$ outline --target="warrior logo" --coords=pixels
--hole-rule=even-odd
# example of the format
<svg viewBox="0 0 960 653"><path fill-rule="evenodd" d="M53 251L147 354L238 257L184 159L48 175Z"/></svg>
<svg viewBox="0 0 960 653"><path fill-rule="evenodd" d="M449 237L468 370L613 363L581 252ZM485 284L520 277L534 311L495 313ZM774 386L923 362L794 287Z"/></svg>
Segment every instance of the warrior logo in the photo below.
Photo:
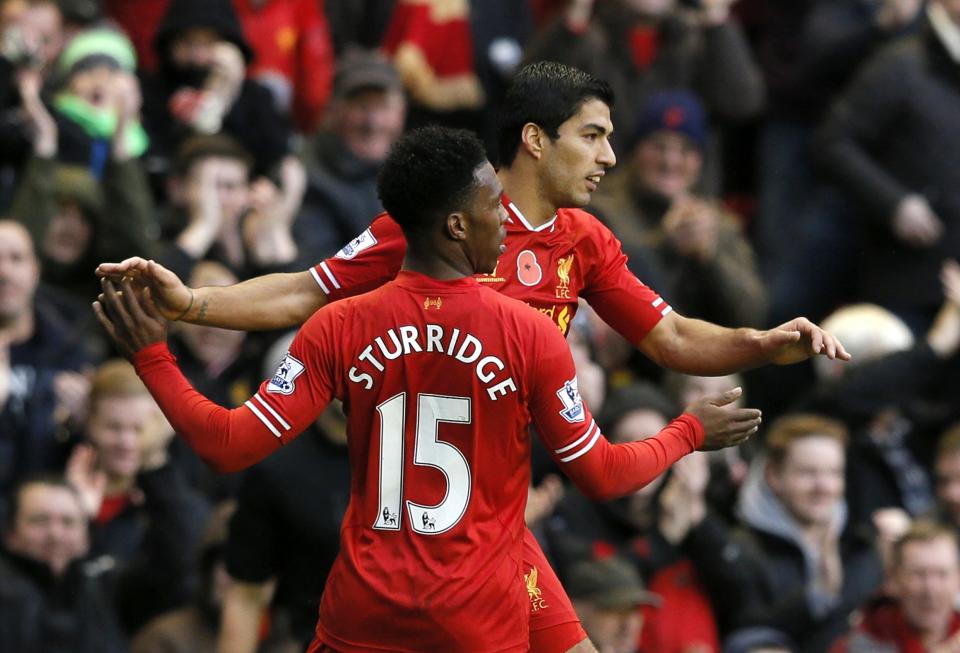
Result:
<svg viewBox="0 0 960 653"><path fill-rule="evenodd" d="M304 364L287 352L281 361L276 371L268 384L266 389L268 392L288 395L292 394L295 388L294 380L301 374L302 374L305 368Z"/></svg>

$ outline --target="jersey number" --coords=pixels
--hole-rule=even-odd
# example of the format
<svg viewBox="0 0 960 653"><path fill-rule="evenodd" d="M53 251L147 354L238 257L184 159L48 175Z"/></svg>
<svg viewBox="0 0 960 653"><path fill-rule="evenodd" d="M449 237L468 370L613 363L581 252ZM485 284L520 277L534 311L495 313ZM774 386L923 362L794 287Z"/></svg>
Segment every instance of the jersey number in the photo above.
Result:
<svg viewBox="0 0 960 653"><path fill-rule="evenodd" d="M464 515L469 502L472 484L469 465L460 450L451 444L437 439L440 422L463 424L471 424L471 403L469 398L427 394L418 394L413 464L420 466L432 467L441 471L446 479L446 494L439 504L432 506L421 505L411 500L403 501L404 438L406 418L406 392L394 396L377 406L380 419L379 503L375 529L399 530L401 523L401 503L405 503L412 530L427 535L443 533L456 525Z"/></svg>

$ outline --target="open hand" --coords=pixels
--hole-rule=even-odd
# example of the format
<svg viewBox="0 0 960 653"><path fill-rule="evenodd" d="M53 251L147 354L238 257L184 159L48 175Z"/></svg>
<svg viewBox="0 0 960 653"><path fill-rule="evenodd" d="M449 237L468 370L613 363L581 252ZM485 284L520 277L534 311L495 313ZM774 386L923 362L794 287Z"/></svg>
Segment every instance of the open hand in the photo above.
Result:
<svg viewBox="0 0 960 653"><path fill-rule="evenodd" d="M151 298L163 317L171 321L190 317L184 314L191 302L191 290L173 272L156 262L138 257L131 257L119 263L101 263L96 269L97 276L111 281L115 286L120 284L124 279L128 279L135 290L140 291L144 288L149 288Z"/></svg>
<svg viewBox="0 0 960 653"><path fill-rule="evenodd" d="M799 317L770 330L759 332L758 337L761 348L768 353L768 358L771 362L782 365L796 363L816 355L823 355L830 359L848 361L851 357L836 337L805 318Z"/></svg>
<svg viewBox="0 0 960 653"><path fill-rule="evenodd" d="M705 434L700 451L711 451L741 444L758 431L761 420L761 413L758 409L736 408L735 403L742 393L742 389L738 387L716 396L712 396L695 402L686 408L685 412L697 417L703 425Z"/></svg>
<svg viewBox="0 0 960 653"><path fill-rule="evenodd" d="M103 292L93 306L96 316L123 355L131 359L136 352L152 344L165 341L167 334L167 322L151 298L149 289L145 288L139 292L134 289L130 279L123 279L119 293L111 280L102 280Z"/></svg>

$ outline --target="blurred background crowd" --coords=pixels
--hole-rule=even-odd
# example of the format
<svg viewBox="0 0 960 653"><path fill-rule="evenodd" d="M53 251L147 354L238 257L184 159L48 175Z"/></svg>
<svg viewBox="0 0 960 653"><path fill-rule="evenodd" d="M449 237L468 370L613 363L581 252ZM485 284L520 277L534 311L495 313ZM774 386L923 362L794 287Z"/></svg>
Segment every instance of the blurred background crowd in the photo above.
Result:
<svg viewBox="0 0 960 653"><path fill-rule="evenodd" d="M496 160L496 108L513 72L525 62L549 58L578 66L610 82L616 94L613 139L618 162L588 207L620 238L635 273L683 314L731 326L769 327L799 314L824 323L854 355L854 361L759 369L739 378L708 379L663 373L585 308L570 333L583 396L614 441L652 435L699 396L743 384L744 403L764 409L763 432L745 448L690 456L633 497L598 505L564 484L546 452L536 452L527 515L601 653L782 653L960 651L960 268L950 262L960 256L960 0L107 0L0 0L0 650L20 653L301 652L309 641L349 492L343 415L333 406L296 442L242 475L215 476L180 444L129 365L112 352L92 317L96 263L140 255L159 260L193 286L226 285L267 272L301 270L335 253L380 212L375 183L379 163L404 129L433 122L476 130ZM235 332L177 323L171 344L193 385L223 406L242 405L279 361L292 334Z"/></svg>

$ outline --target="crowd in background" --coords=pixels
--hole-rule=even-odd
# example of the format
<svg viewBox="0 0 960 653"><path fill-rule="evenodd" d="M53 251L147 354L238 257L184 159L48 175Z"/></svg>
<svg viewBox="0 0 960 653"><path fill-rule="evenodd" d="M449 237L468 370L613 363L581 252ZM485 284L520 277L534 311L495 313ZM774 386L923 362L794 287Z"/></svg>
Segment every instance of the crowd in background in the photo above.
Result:
<svg viewBox="0 0 960 653"><path fill-rule="evenodd" d="M334 406L294 443L243 474L216 476L179 442L129 364L117 358L93 317L96 263L140 255L158 260L192 286L228 285L268 272L302 270L336 253L380 213L376 174L395 138L413 126L436 123L476 130L497 162L497 104L517 67L546 58L574 65L610 82L615 92L613 144L618 161L587 207L621 240L632 270L682 314L730 326L767 327L801 314L824 323L855 357L848 364L825 360L717 379L665 374L584 307L570 328L581 391L610 439L650 437L699 397L742 384L743 403L764 409L764 425L756 440L739 449L690 455L635 496L598 505L565 484L545 451L537 451L526 514L600 653L960 652L960 265L960 33L959 0L0 0L0 650L44 653L301 652L310 639L350 490L343 414ZM224 406L241 406L281 359L292 333L242 333L177 322L170 341L185 374L201 392Z"/></svg>

